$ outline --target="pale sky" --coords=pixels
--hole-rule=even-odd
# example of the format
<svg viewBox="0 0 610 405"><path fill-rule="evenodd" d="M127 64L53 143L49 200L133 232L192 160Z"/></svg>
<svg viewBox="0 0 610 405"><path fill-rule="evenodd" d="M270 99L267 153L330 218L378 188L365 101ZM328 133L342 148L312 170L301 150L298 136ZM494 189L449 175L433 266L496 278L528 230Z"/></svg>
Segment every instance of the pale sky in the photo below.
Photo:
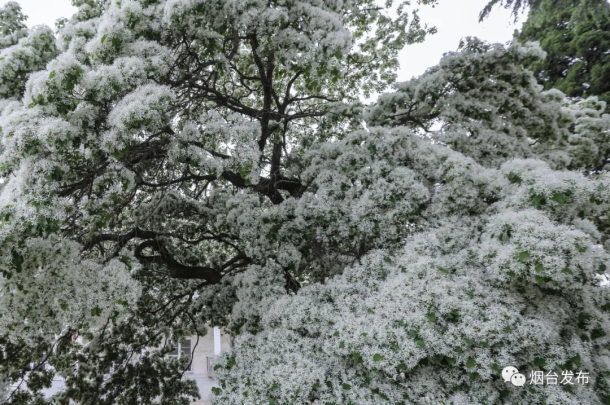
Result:
<svg viewBox="0 0 610 405"><path fill-rule="evenodd" d="M519 29L527 15L521 15L517 24L513 23L514 19L510 11L497 6L483 23L478 22L479 13L488 2L488 0L440 0L435 8L422 6L420 12L421 21L437 27L438 31L435 35L431 35L422 43L406 47L400 54L401 69L398 77L398 81L404 81L421 74L429 67L436 65L445 52L456 51L461 38L469 36L475 36L489 42L497 42L504 43L511 40L515 29Z"/></svg>
<svg viewBox="0 0 610 405"><path fill-rule="evenodd" d="M403 81L422 74L426 68L437 64L443 53L456 50L461 38L468 36L476 36L490 42L505 42L510 41L514 30L520 27L521 21L515 25L509 11L502 8L496 8L488 19L482 24L478 23L478 14L488 0L439 0L439 4L435 8L422 6L420 17L423 21L438 28L438 33L427 38L425 42L421 44L412 45L403 50L400 56L401 67L398 80ZM61 17L69 17L75 12L75 8L71 6L70 0L17 0L22 6L24 14L29 16L27 23L29 27L40 24L45 24L53 28L56 20ZM0 0L0 4L7 2Z"/></svg>

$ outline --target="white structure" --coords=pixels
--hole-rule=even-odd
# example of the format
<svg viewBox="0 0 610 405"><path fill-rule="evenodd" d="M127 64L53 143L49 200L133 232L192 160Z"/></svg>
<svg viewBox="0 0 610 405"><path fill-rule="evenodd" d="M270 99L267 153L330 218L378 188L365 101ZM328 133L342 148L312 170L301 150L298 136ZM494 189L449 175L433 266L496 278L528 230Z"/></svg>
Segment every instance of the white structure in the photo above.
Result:
<svg viewBox="0 0 610 405"><path fill-rule="evenodd" d="M192 358L190 370L185 372L185 378L194 379L199 389L201 400L192 403L192 405L209 405L212 387L217 386L216 382L213 377L213 371L214 361L222 353L228 350L231 344L229 335L221 334L220 328L215 327L208 329L206 336L190 336L171 353L167 356L174 357L181 357L186 356ZM45 395L50 396L62 390L64 386L63 380L59 377L55 377L51 388L44 390Z"/></svg>
<svg viewBox="0 0 610 405"><path fill-rule="evenodd" d="M213 386L217 386L216 382L213 377L213 370L214 360L223 352L230 348L230 338L227 334L222 335L219 328L215 327L209 330L208 334L202 337L197 341L197 336L190 337L192 358L191 371L185 372L185 377L193 379L196 381L202 400L196 402L191 405L210 405L209 397Z"/></svg>

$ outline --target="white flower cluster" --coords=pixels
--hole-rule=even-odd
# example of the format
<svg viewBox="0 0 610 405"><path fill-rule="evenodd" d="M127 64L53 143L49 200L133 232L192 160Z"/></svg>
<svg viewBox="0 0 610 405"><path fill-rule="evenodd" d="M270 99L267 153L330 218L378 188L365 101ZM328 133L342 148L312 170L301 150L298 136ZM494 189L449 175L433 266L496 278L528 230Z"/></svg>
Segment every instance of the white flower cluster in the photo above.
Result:
<svg viewBox="0 0 610 405"><path fill-rule="evenodd" d="M335 222L348 226L352 217L359 226L366 224L356 204L362 200L356 181L340 194L341 186L320 181L332 175L339 180L362 171L376 173L369 165L389 165L387 177L378 172L373 182L376 194L400 195L402 205L419 194L427 224L401 236L401 248L391 248L386 239L398 223L407 224L393 216L379 222L383 231L378 234L379 248L325 283L303 287L296 296L287 296L249 316L258 319L260 332L238 337L235 351L218 372L225 386L218 396L218 403L243 404L243 395L268 396L275 401L303 403L316 399L322 403L482 403L499 400L506 395L499 374L504 364L544 364L547 369L559 369L571 364L601 376L607 371L608 318L601 310L608 300L596 291L598 273L609 265L609 256L598 242L600 235L592 221L608 209L607 203L595 203L606 181L571 172L552 171L542 160L512 160L498 169L486 168L440 145L433 145L402 128L391 130L372 127L367 135L357 133L326 147L337 152L326 159L316 152L317 161L339 169L311 173L320 188L312 199L326 197L324 205L332 215L350 214L335 220L330 214L324 218L325 227L317 229L328 238ZM558 388L524 393L518 403L532 403L542 398L557 403L598 400L593 385L580 387L572 395ZM416 170L398 190L383 181L393 172ZM247 287L240 295L239 308L259 308L260 299ZM367 216L384 213L383 203L368 207ZM352 234L340 235L348 240L367 233L362 227ZM416 193L412 189L418 184L435 184ZM326 198L331 191L342 196L339 201ZM317 212L310 208L304 216Z"/></svg>
<svg viewBox="0 0 610 405"><path fill-rule="evenodd" d="M80 259L80 248L78 244L51 238L29 238L24 246L13 245L3 242L0 271L9 282L0 287L0 308L2 308L0 320L0 329L14 331L9 336L16 341L29 343L40 334L47 334L49 339L66 328L79 329L86 329L88 324L95 329L106 318L113 316L116 320L127 305L135 305L139 295L140 288L132 278L126 265L115 259L104 265Z"/></svg>

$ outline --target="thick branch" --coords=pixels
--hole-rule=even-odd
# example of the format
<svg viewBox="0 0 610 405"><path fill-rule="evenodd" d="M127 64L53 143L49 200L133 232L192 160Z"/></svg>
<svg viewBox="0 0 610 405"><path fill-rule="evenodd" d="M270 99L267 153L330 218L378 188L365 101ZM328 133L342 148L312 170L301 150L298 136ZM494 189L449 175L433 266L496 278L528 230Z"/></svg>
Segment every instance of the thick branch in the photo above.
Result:
<svg viewBox="0 0 610 405"><path fill-rule="evenodd" d="M167 250L160 240L147 240L138 245L134 252L135 257L143 264L156 264L164 266L170 271L170 276L174 278L183 279L201 279L205 280L211 284L218 284L221 280L222 276L219 270L205 266L187 266L177 261ZM143 250L149 248L159 253L158 255L147 256L142 254Z"/></svg>

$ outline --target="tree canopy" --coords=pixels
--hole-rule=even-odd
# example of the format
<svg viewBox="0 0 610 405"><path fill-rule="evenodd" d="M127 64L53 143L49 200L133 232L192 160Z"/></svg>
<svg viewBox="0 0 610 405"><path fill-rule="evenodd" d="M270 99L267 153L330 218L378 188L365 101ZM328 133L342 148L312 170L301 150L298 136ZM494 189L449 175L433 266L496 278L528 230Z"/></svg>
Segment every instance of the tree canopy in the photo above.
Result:
<svg viewBox="0 0 610 405"><path fill-rule="evenodd" d="M25 31L0 54L0 373L8 404L49 404L71 398L82 404L187 404L198 395L194 382L183 379L185 363L165 356L187 334L203 334L209 325L221 326L235 337L234 349L215 367L220 386L214 390L213 404L370 404L605 403L610 395L610 300L595 278L610 266L609 115L604 115L605 103L594 97L572 103L559 89L544 90L528 67L545 56L537 44L488 44L472 37L417 79L395 84L398 51L436 31L421 22L412 3L387 1L382 8L375 0L212 0L77 0L78 13L59 24L57 34L44 27ZM508 387L499 374L507 364L522 370L583 370L591 374L589 385ZM4 39L23 29L19 6L9 2L0 17L12 21ZM66 389L49 399L40 392L56 374L65 378ZM370 106L359 100L382 92ZM71 339L74 332L84 337L84 345Z"/></svg>
<svg viewBox="0 0 610 405"><path fill-rule="evenodd" d="M518 20L521 13L527 10L535 11L543 7L544 4L551 5L552 3L546 0L489 0L489 1L480 13L479 16L479 20L481 21L488 17L492 11L496 6L502 6L506 9L512 9L512 14L516 21ZM570 2L578 8L575 9L579 12L587 10L596 12L602 15L607 16L608 11L606 7L607 0L581 0L567 1L559 0L556 4L561 8L566 4Z"/></svg>
<svg viewBox="0 0 610 405"><path fill-rule="evenodd" d="M606 102L606 112L610 112L608 105L610 97L610 4L605 0L600 0L593 5L574 0L564 1L543 1L538 8L532 8L517 38L522 42L538 41L548 56L531 67L539 81L546 89L557 88L570 97L587 97L593 95Z"/></svg>

